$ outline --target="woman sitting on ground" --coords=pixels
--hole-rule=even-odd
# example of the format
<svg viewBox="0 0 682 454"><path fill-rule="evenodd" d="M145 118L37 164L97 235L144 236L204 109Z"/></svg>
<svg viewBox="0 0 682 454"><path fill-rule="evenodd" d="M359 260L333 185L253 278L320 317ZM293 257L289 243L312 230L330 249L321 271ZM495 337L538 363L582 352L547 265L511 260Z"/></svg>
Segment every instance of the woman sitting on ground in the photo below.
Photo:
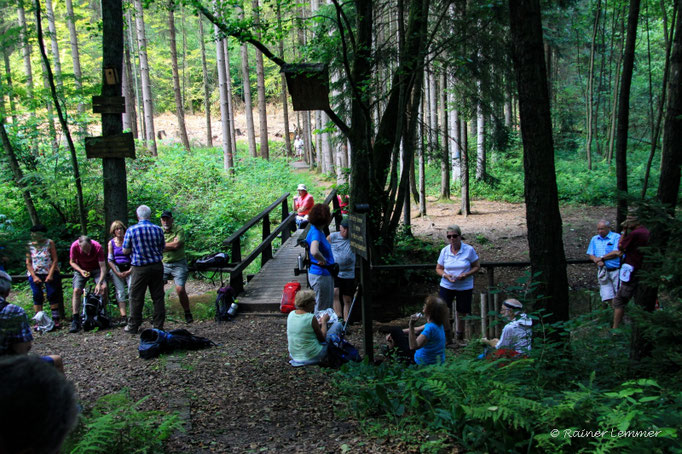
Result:
<svg viewBox="0 0 682 454"><path fill-rule="evenodd" d="M328 314L324 314L319 322L313 313L315 304L315 293L310 290L303 290L296 293L295 303L296 309L289 313L287 320L287 332L288 348L291 359L290 364L295 366L319 364L327 357L327 340L332 334L340 335L343 325L337 321L329 329L327 328Z"/></svg>
<svg viewBox="0 0 682 454"><path fill-rule="evenodd" d="M522 312L523 308L522 303L515 299L508 299L503 302L500 312L503 318L509 321L504 327L501 335L499 339L490 339L482 338L480 342L496 349L494 353L494 357L507 357L509 358L527 354L531 351L532 329L532 320L526 314Z"/></svg>
<svg viewBox="0 0 682 454"><path fill-rule="evenodd" d="M391 329L390 333L386 338L390 348L398 348L398 354L419 365L440 364L445 362L445 350L446 340L444 326L449 317L449 311L444 301L439 296L431 295L426 298L423 308L423 315L426 320L426 324L415 329L415 322L420 319L420 314L411 315L409 323L409 327L405 330L395 327Z"/></svg>

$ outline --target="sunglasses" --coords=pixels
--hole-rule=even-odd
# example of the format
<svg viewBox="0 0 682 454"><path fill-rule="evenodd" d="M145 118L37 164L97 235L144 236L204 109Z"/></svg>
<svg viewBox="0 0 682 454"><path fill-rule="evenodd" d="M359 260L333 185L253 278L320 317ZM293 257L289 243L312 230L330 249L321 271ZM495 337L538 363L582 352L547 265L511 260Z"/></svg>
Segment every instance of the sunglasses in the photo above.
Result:
<svg viewBox="0 0 682 454"><path fill-rule="evenodd" d="M459 234L455 234L453 235L446 235L448 239L451 239L460 237L460 235Z"/></svg>

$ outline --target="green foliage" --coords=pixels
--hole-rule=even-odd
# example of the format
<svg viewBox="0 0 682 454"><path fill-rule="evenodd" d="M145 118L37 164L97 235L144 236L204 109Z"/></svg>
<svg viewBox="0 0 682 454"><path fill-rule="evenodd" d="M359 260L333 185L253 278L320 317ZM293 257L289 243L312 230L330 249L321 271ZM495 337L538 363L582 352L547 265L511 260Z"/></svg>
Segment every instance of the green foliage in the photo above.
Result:
<svg viewBox="0 0 682 454"><path fill-rule="evenodd" d="M95 404L91 411L81 417L78 427L65 442L63 451L78 454L107 452L113 454L122 453L156 453L163 452L164 442L174 433L182 429L182 423L177 413L171 413L164 411L140 410L149 395L136 402L132 401L127 390L123 391L101 397Z"/></svg>
<svg viewBox="0 0 682 454"><path fill-rule="evenodd" d="M656 364L649 364L648 377L627 379L627 353L629 337L627 331L613 334L608 329L609 318L606 311L598 311L559 326L544 327L541 317L536 316L533 351L526 359L488 361L476 359L482 348L473 342L457 356L449 355L444 365L420 367L386 361L377 366L365 363L345 365L333 378L341 394L342 412L360 419L365 432L380 437L398 437L427 453L457 446L467 452L610 452L682 452L678 440L682 419L682 390L679 371L669 367L669 358L679 344L680 337L663 339L677 342L656 353ZM680 322L679 304L666 315L650 318L648 331L671 335ZM551 332L557 329L565 333L566 342L554 342Z"/></svg>

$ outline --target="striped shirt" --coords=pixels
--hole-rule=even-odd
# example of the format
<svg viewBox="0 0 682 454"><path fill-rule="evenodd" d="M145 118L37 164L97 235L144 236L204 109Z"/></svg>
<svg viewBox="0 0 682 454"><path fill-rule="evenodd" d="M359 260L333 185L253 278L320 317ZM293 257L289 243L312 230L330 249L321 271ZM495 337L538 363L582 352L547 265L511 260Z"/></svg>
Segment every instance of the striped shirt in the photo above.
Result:
<svg viewBox="0 0 682 454"><path fill-rule="evenodd" d="M0 355L8 354L12 353L12 346L15 344L29 342L33 340L30 326L25 312L21 307L8 303L0 296Z"/></svg>
<svg viewBox="0 0 682 454"><path fill-rule="evenodd" d="M618 233L611 231L604 237L599 236L601 235L595 235L591 240L586 253L588 255L592 255L596 257L601 257L613 251L618 249L618 244L620 237ZM620 268L620 257L616 257L605 261L605 266L610 269Z"/></svg>
<svg viewBox="0 0 682 454"><path fill-rule="evenodd" d="M134 266L143 266L161 262L163 257L163 251L165 247L164 233L162 228L152 223L148 220L143 220L129 228L126 232L122 246L123 248L132 250L131 264Z"/></svg>

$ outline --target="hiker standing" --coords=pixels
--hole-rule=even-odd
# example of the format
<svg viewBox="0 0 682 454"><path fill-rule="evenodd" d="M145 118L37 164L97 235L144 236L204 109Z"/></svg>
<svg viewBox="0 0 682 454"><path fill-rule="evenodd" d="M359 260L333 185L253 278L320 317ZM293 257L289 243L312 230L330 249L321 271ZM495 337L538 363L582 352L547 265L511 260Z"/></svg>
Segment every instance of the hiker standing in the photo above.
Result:
<svg viewBox="0 0 682 454"><path fill-rule="evenodd" d="M74 333L78 332L81 328L80 306L83 290L87 281L91 278L95 281L96 285L94 291L97 294L102 296L105 307L107 300L107 291L106 275L107 269L104 251L101 245L96 241L91 239L87 236L83 235L71 245L70 252L70 266L74 269L73 284L72 309L72 321L69 332Z"/></svg>
<svg viewBox="0 0 682 454"><path fill-rule="evenodd" d="M123 242L126 230L126 227L121 220L116 220L111 224L110 231L112 238L108 244L108 264L116 292L116 299L118 304L121 317L125 320L126 314L126 299L129 292L131 277L131 269L130 256L123 253Z"/></svg>
<svg viewBox="0 0 682 454"><path fill-rule="evenodd" d="M597 234L591 239L586 253L597 266L598 270L598 281L600 288L600 295L603 302L610 305L619 287L619 280L620 260L617 255L610 253L617 250L620 237L618 233L611 231L609 221L602 219L597 224ZM607 255L612 258L605 259Z"/></svg>
<svg viewBox="0 0 682 454"><path fill-rule="evenodd" d="M165 246L163 256L164 282L167 282L172 277L175 285L175 289L184 312L186 323L193 323L193 317L190 310L188 295L185 288L185 284L189 274L184 245L185 244L184 230L174 222L171 210L165 210L161 216L161 221L164 232Z"/></svg>
<svg viewBox="0 0 682 454"><path fill-rule="evenodd" d="M331 214L328 205L320 204L315 204L310 212L309 219L311 226L306 239L309 249L311 264L308 274L308 278L316 296L315 312L333 307L334 287L334 281L330 272L326 267L335 263L331 247L324 233L324 229L328 226L331 220Z"/></svg>
<svg viewBox="0 0 682 454"><path fill-rule="evenodd" d="M40 223L31 227L31 240L28 244L28 250L26 254L26 265L29 283L33 294L34 310L36 314L43 310L44 297L43 286L45 289L55 325L59 327L59 312L61 284L56 247L54 241L45 237L46 227Z"/></svg>
<svg viewBox="0 0 682 454"><path fill-rule="evenodd" d="M145 292L149 287L154 309L153 322L154 328L162 330L165 320L164 282L163 277L164 272L162 261L165 244L164 233L162 228L150 222L151 210L147 205L140 205L136 211L137 217L139 222L131 227L126 231L123 243L123 253L132 254L131 259L132 270L129 296L130 304L129 321L123 331L133 334L137 333L142 321L142 314Z"/></svg>

